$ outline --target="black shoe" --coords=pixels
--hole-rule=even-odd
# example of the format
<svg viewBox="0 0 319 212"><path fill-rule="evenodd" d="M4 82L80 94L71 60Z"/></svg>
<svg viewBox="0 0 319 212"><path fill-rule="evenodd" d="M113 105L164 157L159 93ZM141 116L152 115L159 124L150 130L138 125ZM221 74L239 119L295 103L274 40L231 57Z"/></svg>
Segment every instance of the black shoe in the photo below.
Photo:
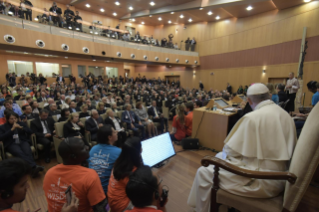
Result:
<svg viewBox="0 0 319 212"><path fill-rule="evenodd" d="M51 159L49 158L45 158L45 162L48 163L52 162L51 161Z"/></svg>
<svg viewBox="0 0 319 212"><path fill-rule="evenodd" d="M32 170L32 173L31 174L33 178L37 177L38 174L41 170L42 172L44 168L41 166L37 166L39 165L35 166Z"/></svg>

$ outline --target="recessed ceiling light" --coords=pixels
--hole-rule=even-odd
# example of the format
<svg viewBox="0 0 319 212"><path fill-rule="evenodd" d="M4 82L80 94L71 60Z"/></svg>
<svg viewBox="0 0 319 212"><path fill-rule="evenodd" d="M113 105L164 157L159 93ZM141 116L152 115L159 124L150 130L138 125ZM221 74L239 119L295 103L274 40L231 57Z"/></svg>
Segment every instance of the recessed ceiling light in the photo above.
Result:
<svg viewBox="0 0 319 212"><path fill-rule="evenodd" d="M141 22L141 24L146 24L143 22Z"/></svg>
<svg viewBox="0 0 319 212"><path fill-rule="evenodd" d="M149 15L149 17L152 17L152 15Z"/></svg>
<svg viewBox="0 0 319 212"><path fill-rule="evenodd" d="M206 14L211 15L214 13L210 11Z"/></svg>
<svg viewBox="0 0 319 212"><path fill-rule="evenodd" d="M309 2L312 0L304 0L304 2L308 3Z"/></svg>
<svg viewBox="0 0 319 212"><path fill-rule="evenodd" d="M117 12L116 14L114 11L113 16L117 16Z"/></svg>
<svg viewBox="0 0 319 212"><path fill-rule="evenodd" d="M105 12L105 11L102 7L100 10L101 12Z"/></svg>
<svg viewBox="0 0 319 212"><path fill-rule="evenodd" d="M199 10L203 10L205 8L199 8Z"/></svg>
<svg viewBox="0 0 319 212"><path fill-rule="evenodd" d="M96 59L93 59L93 61L96 61Z"/></svg>
<svg viewBox="0 0 319 212"><path fill-rule="evenodd" d="M117 1L114 3L119 6L121 4Z"/></svg>
<svg viewBox="0 0 319 212"><path fill-rule="evenodd" d="M131 10L135 9L131 6L127 9Z"/></svg>
<svg viewBox="0 0 319 212"><path fill-rule="evenodd" d="M170 19L168 22L170 25L172 23Z"/></svg>
<svg viewBox="0 0 319 212"><path fill-rule="evenodd" d="M133 22L135 22L135 19L132 19Z"/></svg>
<svg viewBox="0 0 319 212"><path fill-rule="evenodd" d="M171 14L174 14L174 12L171 12Z"/></svg>
<svg viewBox="0 0 319 212"><path fill-rule="evenodd" d="M192 22L192 19L191 18L187 21Z"/></svg>
<svg viewBox="0 0 319 212"><path fill-rule="evenodd" d="M90 8L90 4L86 4L85 6L89 8Z"/></svg>
<svg viewBox="0 0 319 212"><path fill-rule="evenodd" d="M150 5L153 6L156 4L154 2L150 2Z"/></svg>
<svg viewBox="0 0 319 212"><path fill-rule="evenodd" d="M247 10L248 10L248 11L253 9L253 7L251 6L249 6L245 9Z"/></svg>
<svg viewBox="0 0 319 212"><path fill-rule="evenodd" d="M130 26L132 26L132 23L129 23Z"/></svg>
<svg viewBox="0 0 319 212"><path fill-rule="evenodd" d="M182 15L178 16L181 18L184 18L184 16Z"/></svg>
<svg viewBox="0 0 319 212"><path fill-rule="evenodd" d="M163 19L160 17L157 19L160 21Z"/></svg>
<svg viewBox="0 0 319 212"><path fill-rule="evenodd" d="M220 16L216 16L216 19L219 20L220 18Z"/></svg>
<svg viewBox="0 0 319 212"><path fill-rule="evenodd" d="M66 59L68 59L67 55L65 58Z"/></svg>

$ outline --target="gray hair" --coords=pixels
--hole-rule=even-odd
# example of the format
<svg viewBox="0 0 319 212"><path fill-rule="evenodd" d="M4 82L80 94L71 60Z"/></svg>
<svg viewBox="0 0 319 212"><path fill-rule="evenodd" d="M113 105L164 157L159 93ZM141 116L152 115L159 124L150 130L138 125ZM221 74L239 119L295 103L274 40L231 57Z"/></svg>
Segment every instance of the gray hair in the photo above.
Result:
<svg viewBox="0 0 319 212"><path fill-rule="evenodd" d="M251 95L247 97L254 103L258 103L261 102L265 100L269 100L270 99L270 95L267 91L267 93L255 95Z"/></svg>
<svg viewBox="0 0 319 212"><path fill-rule="evenodd" d="M131 106L131 104L125 104L124 107L126 110L128 106Z"/></svg>
<svg viewBox="0 0 319 212"><path fill-rule="evenodd" d="M51 107L56 106L56 103L53 103L49 105L49 108L53 108Z"/></svg>
<svg viewBox="0 0 319 212"><path fill-rule="evenodd" d="M99 112L95 109L91 110L91 115L92 117L94 112L95 114L95 112L97 113Z"/></svg>

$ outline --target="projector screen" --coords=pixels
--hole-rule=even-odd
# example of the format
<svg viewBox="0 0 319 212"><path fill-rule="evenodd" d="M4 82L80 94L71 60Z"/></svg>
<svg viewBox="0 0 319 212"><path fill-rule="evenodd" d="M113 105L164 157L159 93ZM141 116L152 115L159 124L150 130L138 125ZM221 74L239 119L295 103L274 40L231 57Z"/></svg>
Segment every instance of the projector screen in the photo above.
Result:
<svg viewBox="0 0 319 212"><path fill-rule="evenodd" d="M144 165L148 165L148 166L152 167L157 164L170 158L171 157L175 156L175 150L172 143L169 133L167 131L167 133L142 141L142 158Z"/></svg>

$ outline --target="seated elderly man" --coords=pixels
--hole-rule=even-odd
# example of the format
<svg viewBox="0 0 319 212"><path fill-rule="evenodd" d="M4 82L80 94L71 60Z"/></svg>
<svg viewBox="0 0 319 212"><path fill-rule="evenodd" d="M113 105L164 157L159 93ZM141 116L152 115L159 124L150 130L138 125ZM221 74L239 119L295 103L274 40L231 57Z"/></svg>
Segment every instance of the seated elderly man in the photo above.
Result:
<svg viewBox="0 0 319 212"><path fill-rule="evenodd" d="M22 106L22 108L23 113L20 117L21 120L25 122L26 122L26 120L38 118L39 116L39 114L34 114L32 113L32 109L30 105L26 105Z"/></svg>
<svg viewBox="0 0 319 212"><path fill-rule="evenodd" d="M142 135L142 139L146 138L145 137L145 132L144 127L139 118L133 111L131 111L132 106L129 104L127 104L124 106L125 110L122 114L121 120L127 124L127 129L131 130L133 131L135 136L139 136L139 130L141 131Z"/></svg>
<svg viewBox="0 0 319 212"><path fill-rule="evenodd" d="M87 119L85 122L85 129L91 133L91 139L92 141L96 141L97 137L98 128L103 127L103 120L99 115L97 110L92 110L91 113L91 118Z"/></svg>
<svg viewBox="0 0 319 212"><path fill-rule="evenodd" d="M271 101L268 88L259 82L249 87L247 93L248 101L253 111L242 117L233 128L225 140L225 145L222 152L218 153L216 157L220 158L238 167L251 170L268 171L287 171L289 168L289 162L292 156L296 141L296 132L293 121L287 112ZM256 198L269 198L274 197L281 193L284 189L285 181L277 180L270 180L254 179L240 176L221 169L219 172L220 188L230 193L241 196ZM209 212L212 182L214 171L214 166L200 167L197 172L188 200L188 204L196 209L197 212Z"/></svg>
<svg viewBox="0 0 319 212"><path fill-rule="evenodd" d="M53 103L49 105L49 116L52 117L54 115L60 115L61 111L57 109L57 107L56 103Z"/></svg>
<svg viewBox="0 0 319 212"><path fill-rule="evenodd" d="M50 110L50 105L56 102L54 102L54 99L50 98L48 98L46 103L44 105L44 109L49 110Z"/></svg>

